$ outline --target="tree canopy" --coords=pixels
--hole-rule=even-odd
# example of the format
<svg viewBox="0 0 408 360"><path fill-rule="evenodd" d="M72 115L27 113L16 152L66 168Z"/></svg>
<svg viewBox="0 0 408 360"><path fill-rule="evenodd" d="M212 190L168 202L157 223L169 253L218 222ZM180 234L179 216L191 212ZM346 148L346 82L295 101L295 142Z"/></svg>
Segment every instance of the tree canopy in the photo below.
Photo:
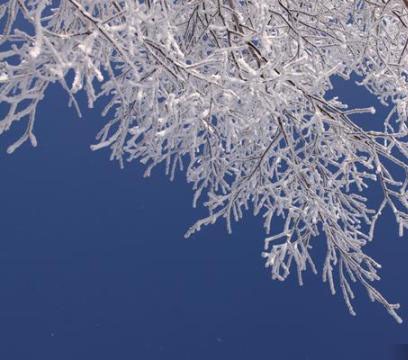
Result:
<svg viewBox="0 0 408 360"><path fill-rule="evenodd" d="M286 280L293 265L302 285L302 272L308 267L317 272L310 254L312 239L321 233L325 234L327 253L323 267L323 277L335 294L334 269L348 309L353 315L351 282L359 281L365 288L371 300L380 302L398 322L402 321L395 311L400 305L389 303L372 285L380 265L363 251L363 246L373 239L377 219L387 206L392 209L401 237L408 226L407 104L408 86L408 0L128 0L11 0L0 6L0 101L8 106L6 114L0 122L0 134L17 122L27 121L26 131L7 150L10 154L26 141L37 147L34 131L37 107L50 83L58 82L66 91L71 105L81 114L76 98L78 92L85 91L90 108L101 98L110 99L101 115L109 117L90 149L110 148L110 158L121 163L137 159L146 165L146 177L157 164L165 162L167 172L172 179L177 168L183 170L195 190L193 206L201 202L209 211L208 217L200 220L187 231L187 236L222 218L230 232L233 220L240 221L247 209L263 216L266 234L264 256L275 280ZM364 113L374 113L376 108L351 108L338 99L326 96L336 75L348 80L353 73L359 77L359 83L391 109L389 115L375 125L359 126L354 119ZM381 186L383 199L377 208L368 208L365 188ZM274 216L284 218L283 230L274 229Z"/></svg>

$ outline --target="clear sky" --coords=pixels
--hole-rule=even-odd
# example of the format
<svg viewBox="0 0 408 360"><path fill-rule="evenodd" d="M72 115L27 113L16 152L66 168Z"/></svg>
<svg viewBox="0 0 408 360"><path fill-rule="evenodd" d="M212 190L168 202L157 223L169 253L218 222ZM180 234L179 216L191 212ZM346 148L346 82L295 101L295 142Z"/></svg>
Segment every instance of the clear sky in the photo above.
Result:
<svg viewBox="0 0 408 360"><path fill-rule="evenodd" d="M264 236L261 219L249 215L239 224L233 224L233 235L228 235L222 222L206 228L186 241L182 236L188 227L205 212L201 209L191 209L192 191L180 172L172 184L163 174L163 168L155 169L151 178L143 179L143 167L135 162L127 164L124 171L108 159L108 151L92 152L89 148L98 130L107 121L99 116L99 108L89 111L85 110L86 100L82 93L83 119L78 119L75 112L67 107L68 97L58 86L52 86L39 108L35 130L39 144L34 150L27 143L10 156L5 149L24 129L24 123L18 124L8 134L0 136L0 229L0 360L159 359L267 359L331 359L408 359L408 353L387 344L408 343L408 293L406 283L408 276L408 238L398 238L395 223L388 210L381 220L373 243L366 246L367 253L384 266L380 273L382 280L376 284L390 302L401 302L400 314L406 322L399 326L378 303L371 303L361 285L354 286L357 297L353 302L358 317L349 315L339 288L335 296L330 295L329 287L321 281L321 266L325 250L323 238L316 238L312 244L319 268L318 277L308 271L304 278L305 286L299 287L294 273L283 283L272 281L261 256ZM372 100L365 92L340 82L338 95L360 105L371 105ZM385 113L380 111L367 120L380 122Z"/></svg>

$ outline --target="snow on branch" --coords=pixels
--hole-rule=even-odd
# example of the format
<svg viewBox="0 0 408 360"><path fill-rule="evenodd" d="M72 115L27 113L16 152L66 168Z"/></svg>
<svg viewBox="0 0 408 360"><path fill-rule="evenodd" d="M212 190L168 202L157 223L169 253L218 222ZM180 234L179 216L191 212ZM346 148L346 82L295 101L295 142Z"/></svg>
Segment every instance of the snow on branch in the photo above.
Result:
<svg viewBox="0 0 408 360"><path fill-rule="evenodd" d="M226 220L228 231L232 231L232 222L241 220L248 209L263 216L267 236L263 255L274 280L285 280L296 267L299 284L303 285L302 274L308 267L317 274L311 253L312 243L319 234L324 234L327 248L322 275L334 295L337 279L349 312L353 315L351 282L359 282L366 290L371 300L380 302L398 322L402 321L396 312L399 305L390 303L370 284L378 278L379 264L363 252L364 245L373 239L378 218L387 206L392 210L401 236L408 227L408 128L407 124L408 98L408 2L404 0L379 1L321 0L313 1L239 0L115 0L11 0L0 6L3 28L0 33L0 100L8 110L0 122L0 134L11 128L16 122L27 121L27 131L7 149L10 154L28 139L36 147L34 131L36 109L50 83L59 82L80 115L76 94L82 90L87 94L89 108L102 97L110 99L101 116L112 116L98 134L92 150L111 149L111 159L123 163L137 159L146 165L146 177L157 164L165 162L167 174L173 179L177 168L184 171L195 192L193 207L201 201L210 213L187 230L186 237L221 218ZM348 79L353 72L361 78L359 83L391 109L387 119L376 118L383 130L359 126L354 120L365 113L375 114L375 107L351 108L336 98L328 99L325 93L333 87L331 81L333 75ZM368 208L366 195L376 184L381 190L383 200L377 208ZM283 231L276 229L276 219L280 215L284 220ZM71 84L68 76L69 71L75 75Z"/></svg>

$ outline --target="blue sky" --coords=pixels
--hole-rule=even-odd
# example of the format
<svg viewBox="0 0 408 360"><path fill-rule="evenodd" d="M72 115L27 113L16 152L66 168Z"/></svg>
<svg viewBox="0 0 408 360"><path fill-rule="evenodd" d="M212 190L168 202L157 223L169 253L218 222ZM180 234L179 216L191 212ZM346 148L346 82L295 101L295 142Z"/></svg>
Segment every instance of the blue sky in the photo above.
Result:
<svg viewBox="0 0 408 360"><path fill-rule="evenodd" d="M383 265L377 287L391 302L401 302L400 314L406 322L399 326L378 303L371 303L362 287L355 286L356 298L353 303L358 317L349 316L340 291L333 297L319 275L306 272L303 287L299 287L295 275L282 283L271 280L261 255L264 236L261 219L248 214L242 222L233 226L233 235L228 235L222 222L206 228L188 240L182 236L189 226L205 212L201 209L191 209L192 191L180 172L172 183L163 175L163 168L155 169L151 178L143 179L143 167L135 162L127 164L124 170L108 159L108 151L92 152L89 148L98 130L107 121L99 116L100 107L87 112L85 97L80 94L84 118L78 119L73 109L67 108L68 96L57 86L51 86L39 108L35 130L39 144L34 150L27 143L10 156L5 149L24 129L24 122L0 137L1 200L0 213L1 238L0 245L0 359L13 360L25 359L60 360L77 359L247 359L265 357L281 359L402 359L408 356L389 344L407 343L408 293L406 285L408 246L407 237L399 238L390 211L380 220L374 242L366 246L367 253ZM364 91L339 81L338 96L361 106L371 106L373 99ZM320 269L325 249L324 239L318 238L311 244ZM379 112L366 121L380 121L386 112Z"/></svg>

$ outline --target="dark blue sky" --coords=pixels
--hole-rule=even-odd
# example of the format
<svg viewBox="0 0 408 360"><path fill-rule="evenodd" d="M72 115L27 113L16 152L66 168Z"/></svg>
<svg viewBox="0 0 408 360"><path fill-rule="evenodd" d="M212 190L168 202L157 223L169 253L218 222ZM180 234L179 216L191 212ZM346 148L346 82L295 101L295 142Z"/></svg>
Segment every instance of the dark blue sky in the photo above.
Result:
<svg viewBox="0 0 408 360"><path fill-rule="evenodd" d="M399 237L389 210L380 221L374 242L366 246L367 253L383 265L377 287L391 302L401 302L400 314L406 322L399 326L379 303L371 303L361 285L354 286L357 297L353 302L358 317L349 316L340 290L332 297L327 285L321 282L321 264L325 249L324 239L318 238L312 243L319 267L319 275L306 272L303 287L298 287L295 273L284 283L272 281L261 256L264 236L261 219L248 215L242 223L233 225L233 235L228 235L222 222L204 229L190 239L184 239L183 234L194 221L204 214L202 209L191 209L192 191L180 172L172 184L159 168L155 169L151 178L143 179L143 167L133 161L120 171L118 164L108 161L108 151L91 152L89 146L106 120L99 116L99 108L89 112L83 107L83 119L78 119L74 111L66 106L68 98L58 86L52 86L38 110L35 130L39 144L35 150L26 144L11 156L6 154L6 148L24 129L25 124L18 124L7 134L0 137L1 200L0 213L0 359L10 360L155 359L249 359L266 358L283 360L290 359L408 359L408 353L397 355L397 349L387 344L408 343L408 293L406 283L408 276L408 240ZM341 81L338 94L358 104L370 105L371 98L363 91L348 87ZM381 121L381 112L372 117L370 121Z"/></svg>

